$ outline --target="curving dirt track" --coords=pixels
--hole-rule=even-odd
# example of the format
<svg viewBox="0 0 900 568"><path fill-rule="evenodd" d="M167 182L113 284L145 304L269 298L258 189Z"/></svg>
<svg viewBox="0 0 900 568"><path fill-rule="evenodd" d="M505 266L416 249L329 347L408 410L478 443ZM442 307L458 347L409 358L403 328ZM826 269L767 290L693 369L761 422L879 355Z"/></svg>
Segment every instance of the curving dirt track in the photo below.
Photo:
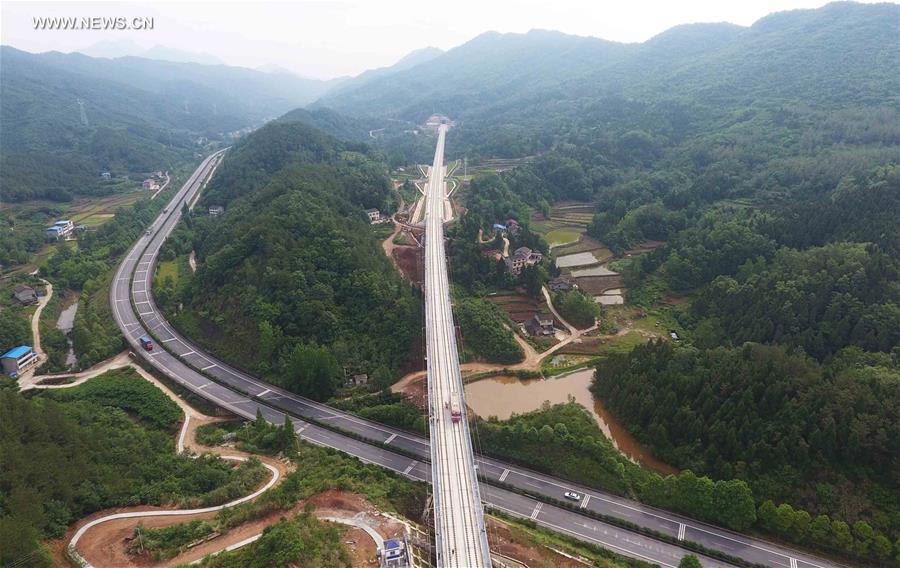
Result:
<svg viewBox="0 0 900 568"><path fill-rule="evenodd" d="M132 534L139 521L149 528L157 528L194 520L212 518L220 510L254 499L281 481L292 469L288 464L266 456L252 455L262 462L272 473L271 479L251 494L220 506L188 510L149 506L126 507L97 512L76 523L67 532L65 540L91 565L100 567L111 566L147 566L147 558L126 554L123 540ZM131 366L145 379L151 382L161 390L181 408L186 415L176 443L176 451L190 450L199 453L205 452L219 454L225 459L240 461L246 460L251 454L227 448L212 448L200 445L196 438L196 430L200 425L222 420L204 415L186 403L173 392L142 368L127 361L127 353L123 353L92 371L89 376L82 376L74 383L63 385L34 385L33 388L70 388L112 368ZM240 540L241 531L235 530L215 541L220 549ZM55 547L58 560L64 565L64 553L61 547ZM180 563L186 561L180 557L175 559ZM194 551L206 547L195 547Z"/></svg>

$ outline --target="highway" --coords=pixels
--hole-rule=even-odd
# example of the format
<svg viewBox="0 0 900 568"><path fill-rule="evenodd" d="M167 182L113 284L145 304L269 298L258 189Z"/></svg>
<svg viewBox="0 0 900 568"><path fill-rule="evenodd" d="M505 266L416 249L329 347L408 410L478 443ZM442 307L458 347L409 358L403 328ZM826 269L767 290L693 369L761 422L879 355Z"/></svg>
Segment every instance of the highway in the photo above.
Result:
<svg viewBox="0 0 900 568"><path fill-rule="evenodd" d="M430 447L433 495L437 567L490 568L491 561L469 431L452 311L445 253L443 225L447 219L443 160L446 126L441 124L426 193L425 272L426 354L431 442Z"/></svg>
<svg viewBox="0 0 900 568"><path fill-rule="evenodd" d="M151 226L150 235L142 235L126 255L117 272L109 295L114 317L134 352L145 358L154 368L188 390L241 417L253 419L258 409L268 421L283 423L285 410L296 421L298 434L308 442L337 449L412 478L427 482L431 479L429 441L421 436L359 418L314 402L259 380L216 359L176 332L163 318L149 293L157 257L161 246L180 218L182 205L194 197L214 170L223 153L216 153L205 160L172 199L168 207ZM569 482L490 458L478 457L478 474L535 493L559 499L565 490L575 490L585 496L581 502L584 509L616 517L740 557L750 562L785 568L833 568L841 565L774 544L708 525L619 496ZM576 513L544 504L538 510L538 501L490 486L483 486L481 498L485 503L514 514L534 519L536 523L607 547L618 552L665 566L675 566L686 551L682 548L609 525ZM419 457L414 459L301 420L306 416ZM152 353L140 349L137 338L148 332L153 334L156 344ZM702 557L704 566L722 566L726 564Z"/></svg>

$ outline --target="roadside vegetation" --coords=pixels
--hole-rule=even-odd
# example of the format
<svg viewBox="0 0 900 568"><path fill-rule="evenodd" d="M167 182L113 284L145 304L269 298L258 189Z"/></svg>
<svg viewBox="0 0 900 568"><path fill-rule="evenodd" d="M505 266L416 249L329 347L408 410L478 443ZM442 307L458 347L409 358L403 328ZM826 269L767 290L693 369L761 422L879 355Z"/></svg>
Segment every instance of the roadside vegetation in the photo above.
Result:
<svg viewBox="0 0 900 568"><path fill-rule="evenodd" d="M42 540L61 537L72 522L104 508L146 504L191 507L218 505L253 490L269 473L254 459L235 467L217 457L206 454L196 459L174 453L173 434L182 415L176 404L129 369L111 371L74 388L45 392L27 399L8 386L6 378L0 393L0 509L0 561L4 566L27 558L30 566L54 566L54 561Z"/></svg>
<svg viewBox="0 0 900 568"><path fill-rule="evenodd" d="M397 274L370 228L363 211L370 206L389 211L396 197L385 170L372 150L363 145L341 141L298 123L277 121L253 133L235 147L201 199L201 207L210 204L226 206L224 217L210 217L197 213L188 217L162 252L162 259L182 258L195 249L199 268L195 274L179 269L177 277L157 279L158 298L173 324L223 359L300 394L320 400L330 399L348 374L368 373L380 388L388 387L409 356L409 347L420 333L420 302L412 287Z"/></svg>
<svg viewBox="0 0 900 568"><path fill-rule="evenodd" d="M630 354L612 355L599 363L593 389L652 453L671 464L723 479L738 478L747 481L758 501L758 527L786 540L880 563L891 558L892 543L884 533L894 529L900 503L892 497L897 480L890 473L896 466L900 436L896 411L900 406L900 373L890 355L867 354L855 346L845 349L827 366L782 347L746 343L740 348L695 349L674 347L671 343L656 342L636 347Z"/></svg>
<svg viewBox="0 0 900 568"><path fill-rule="evenodd" d="M267 527L257 541L237 550L216 555L201 562L200 566L210 568L283 567L298 566L348 568L352 566L350 554L342 538L343 531L336 526L321 522L308 510L288 518L283 518L275 524Z"/></svg>
<svg viewBox="0 0 900 568"><path fill-rule="evenodd" d="M385 424L426 435L428 434L428 422L426 417L419 408L407 400L405 395L384 390L377 393L355 394L345 398L336 398L329 401L329 405L335 408L352 412L361 417Z"/></svg>
<svg viewBox="0 0 900 568"><path fill-rule="evenodd" d="M492 455L548 473L636 498L648 504L682 512L696 518L738 530L747 530L755 520L755 505L749 487L742 481L713 481L686 471L676 476L662 476L631 462L617 450L603 434L594 420L581 405L572 402L551 406L546 404L539 410L519 415L502 422L492 419L477 422L477 443L482 450Z"/></svg>
<svg viewBox="0 0 900 568"><path fill-rule="evenodd" d="M381 510L396 513L414 520L420 519L427 497L426 486L335 451L298 441L291 425L272 425L258 417L256 421L245 424L233 423L206 425L197 430L201 443L219 443L236 440L239 448L246 451L261 450L265 453L278 453L292 460L296 469L287 475L282 482L253 501L222 510L212 520L181 523L160 529L135 528L135 536L142 536L130 549L133 554L149 553L156 559L172 558L184 550L190 543L214 533L224 533L243 524L275 512L287 513L304 500L329 489L333 489L362 494ZM338 553L342 548L333 541L332 529L327 530L306 510L269 527L260 542L270 544L259 548L247 548L253 555L227 554L212 560L214 566L287 566L294 562L294 553L311 554L313 559L322 554ZM296 530L304 540L296 541Z"/></svg>

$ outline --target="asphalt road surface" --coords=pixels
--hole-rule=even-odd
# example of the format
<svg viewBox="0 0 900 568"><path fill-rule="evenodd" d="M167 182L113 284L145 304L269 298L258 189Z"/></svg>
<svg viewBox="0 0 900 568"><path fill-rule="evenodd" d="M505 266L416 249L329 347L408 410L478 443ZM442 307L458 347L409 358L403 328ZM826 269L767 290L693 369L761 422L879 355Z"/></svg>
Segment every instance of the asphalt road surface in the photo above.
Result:
<svg viewBox="0 0 900 568"><path fill-rule="evenodd" d="M120 265L111 288L110 299L115 320L134 351L174 382L238 416L253 420L258 409L270 422L282 423L286 412L296 421L298 434L309 442L336 449L415 479L430 482L429 441L421 436L356 417L303 398L257 379L214 358L175 331L162 316L149 293L156 260L161 246L180 218L182 205L193 198L214 170L223 154L223 150L206 159L171 200L167 208L151 226L149 235L142 235ZM722 529L592 488L576 484L490 458L476 457L479 475L507 483L519 488L558 499L569 489L581 493L584 508L620 518L733 555L754 563L783 568L836 568L842 565L778 545ZM537 523L607 547L621 553L665 566L675 566L687 550L594 520L582 515L545 504L535 512L539 501L483 484L481 497L485 503L511 513L534 519ZM414 459L301 420L305 417L328 423L371 440L381 442L420 457ZM138 337L151 332L156 346L148 353L139 347ZM704 566L728 565L702 556Z"/></svg>

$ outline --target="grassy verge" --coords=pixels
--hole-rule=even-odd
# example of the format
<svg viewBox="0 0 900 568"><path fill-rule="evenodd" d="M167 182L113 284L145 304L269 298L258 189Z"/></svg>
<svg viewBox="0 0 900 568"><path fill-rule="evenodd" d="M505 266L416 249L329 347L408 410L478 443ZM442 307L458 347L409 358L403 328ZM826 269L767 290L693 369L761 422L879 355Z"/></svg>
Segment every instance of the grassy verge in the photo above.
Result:
<svg viewBox="0 0 900 568"><path fill-rule="evenodd" d="M587 560L594 566L602 568L648 568L655 565L615 553L609 550L539 526L534 521L521 519L492 508L488 507L485 512L526 534L531 542L551 549L563 551L568 554L577 556Z"/></svg>

